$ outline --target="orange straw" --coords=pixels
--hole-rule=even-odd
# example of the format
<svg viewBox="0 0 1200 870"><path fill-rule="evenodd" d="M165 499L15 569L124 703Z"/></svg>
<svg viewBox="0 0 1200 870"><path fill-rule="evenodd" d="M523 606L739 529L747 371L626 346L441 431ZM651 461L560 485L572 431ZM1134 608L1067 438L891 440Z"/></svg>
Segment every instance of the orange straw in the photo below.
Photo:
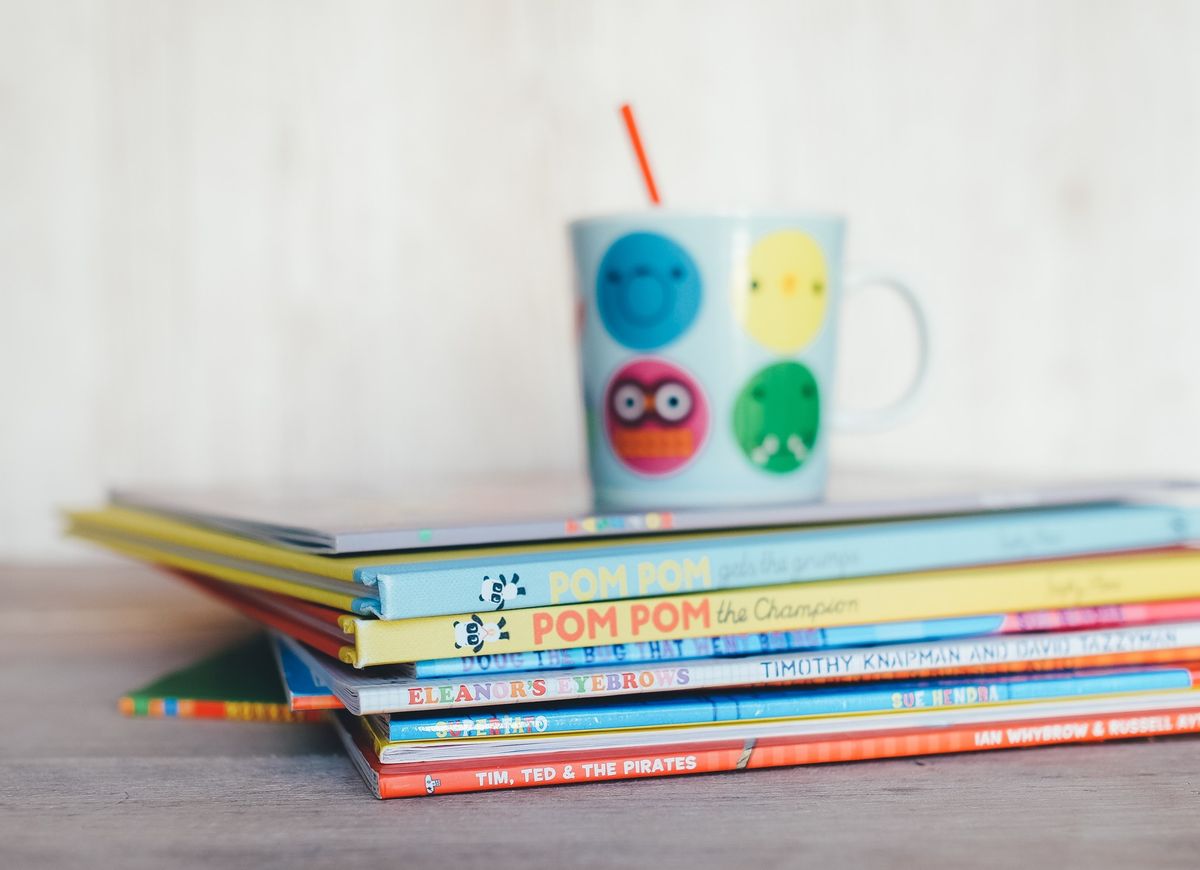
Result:
<svg viewBox="0 0 1200 870"><path fill-rule="evenodd" d="M661 204L657 188L646 155L630 104L623 104L620 109L637 159L644 179L651 202L656 206Z"/></svg>

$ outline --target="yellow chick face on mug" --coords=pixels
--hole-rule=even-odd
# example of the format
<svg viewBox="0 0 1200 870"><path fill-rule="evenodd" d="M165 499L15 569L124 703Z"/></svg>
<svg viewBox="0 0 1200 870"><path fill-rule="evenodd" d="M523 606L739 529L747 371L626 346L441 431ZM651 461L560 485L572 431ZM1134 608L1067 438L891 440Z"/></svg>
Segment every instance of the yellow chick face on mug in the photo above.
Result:
<svg viewBox="0 0 1200 870"><path fill-rule="evenodd" d="M752 337L767 348L780 353L793 353L808 344L818 332L824 319L827 305L827 272L825 258L819 245L809 235L797 230L783 230L763 237L751 248L746 269L742 274L741 286L735 288L735 308L742 325Z"/></svg>

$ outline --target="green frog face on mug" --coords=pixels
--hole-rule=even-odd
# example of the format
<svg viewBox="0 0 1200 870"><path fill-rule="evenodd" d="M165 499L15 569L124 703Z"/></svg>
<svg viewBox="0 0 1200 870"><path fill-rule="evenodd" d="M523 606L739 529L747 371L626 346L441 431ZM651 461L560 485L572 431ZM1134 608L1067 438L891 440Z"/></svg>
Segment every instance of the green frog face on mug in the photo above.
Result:
<svg viewBox="0 0 1200 870"><path fill-rule="evenodd" d="M820 401L817 383L809 369L801 364L789 361L768 366L755 374L739 393L734 409L733 420L735 437L743 452L754 465L767 472L779 474L791 473L801 467L811 454L816 441L820 419Z"/></svg>

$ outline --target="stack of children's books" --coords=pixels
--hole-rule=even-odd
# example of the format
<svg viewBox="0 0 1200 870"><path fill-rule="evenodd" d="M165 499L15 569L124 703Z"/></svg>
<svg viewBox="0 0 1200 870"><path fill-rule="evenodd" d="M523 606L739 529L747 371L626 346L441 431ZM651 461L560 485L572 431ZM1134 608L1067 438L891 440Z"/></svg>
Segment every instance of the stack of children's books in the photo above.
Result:
<svg viewBox="0 0 1200 870"><path fill-rule="evenodd" d="M1200 549L1200 514L1194 485L1129 482L844 498L799 506L556 518L527 490L424 501L415 514L388 503L284 495L274 500L117 492L107 507L70 515L72 533L150 563L267 627L268 635L131 694L120 703L128 714L305 720L326 708L353 762L378 798L421 796L1200 732Z"/></svg>

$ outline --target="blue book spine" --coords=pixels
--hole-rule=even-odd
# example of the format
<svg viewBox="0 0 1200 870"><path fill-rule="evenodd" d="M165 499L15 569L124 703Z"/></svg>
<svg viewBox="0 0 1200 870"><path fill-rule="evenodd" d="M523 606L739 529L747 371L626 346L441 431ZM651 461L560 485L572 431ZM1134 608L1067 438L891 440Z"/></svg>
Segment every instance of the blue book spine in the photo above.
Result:
<svg viewBox="0 0 1200 870"><path fill-rule="evenodd" d="M796 582L825 580L1170 546L1187 542L1200 526L1200 512L1175 507L1112 505L1032 511L1020 511L915 521L873 523L769 532L690 537L649 544L545 550L432 563L361 568L356 573L357 582L377 586L382 619L397 619L645 597Z"/></svg>
<svg viewBox="0 0 1200 870"><path fill-rule="evenodd" d="M431 717L393 714L389 724L389 738L396 742L464 739L704 724L708 723L891 712L901 710L978 706L1099 695L1189 689L1193 684L1190 670L1182 668L1116 670L1096 672L1079 671L1030 677L1024 675L983 680L951 679L876 684L860 689L779 689L769 692L751 692L681 697L631 703L620 699L582 704L501 709L472 716Z"/></svg>
<svg viewBox="0 0 1200 870"><path fill-rule="evenodd" d="M294 710L296 700L312 699L316 698L325 699L332 695L331 689L319 682L314 673L288 646L276 637L272 637L271 643L280 671L285 691L293 705Z"/></svg>
<svg viewBox="0 0 1200 870"><path fill-rule="evenodd" d="M1006 618L1001 615L977 616L781 632L735 635L706 638L611 645L570 649L426 660L413 663L413 674L418 679L538 670L551 670L612 664L632 664L686 659L752 655L891 643L901 643L988 635L999 631Z"/></svg>

